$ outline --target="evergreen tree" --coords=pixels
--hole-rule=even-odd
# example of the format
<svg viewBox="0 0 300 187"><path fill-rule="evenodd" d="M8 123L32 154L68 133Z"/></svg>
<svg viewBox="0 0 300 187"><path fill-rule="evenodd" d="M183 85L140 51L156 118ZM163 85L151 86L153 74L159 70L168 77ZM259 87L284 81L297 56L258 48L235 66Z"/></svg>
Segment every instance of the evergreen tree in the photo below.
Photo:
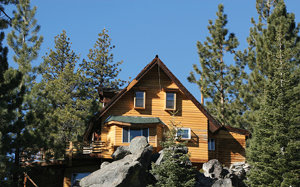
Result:
<svg viewBox="0 0 300 187"><path fill-rule="evenodd" d="M194 64L194 72L191 72L188 80L193 83L197 83L204 98L210 98L205 104L209 111L224 125L240 126L238 118L243 112L244 108L239 95L239 89L246 77L246 73L244 71L244 64L240 61L236 61L235 65L227 65L224 59L226 55L234 53L236 48L238 45L238 40L232 32L230 35L225 27L227 23L227 16L224 12L224 8L221 3L218 7L217 18L214 22L210 19L208 28L210 35L204 43L198 42L197 44L201 68ZM199 79L195 78L195 73L200 75Z"/></svg>
<svg viewBox="0 0 300 187"><path fill-rule="evenodd" d="M8 138L7 138L5 143L9 147L7 155L11 155L10 160L14 161L13 176L14 185L17 185L20 181L21 170L23 170L20 166L20 156L22 152L28 152L28 148L33 149L39 138L34 132L37 127L32 125L34 120L32 111L30 110L31 104L31 96L30 92L34 78L31 62L36 59L42 42L43 38L37 35L37 34L41 27L37 25L37 20L35 19L36 7L31 8L29 0L18 0L17 9L14 13L14 17L11 22L12 31L8 34L7 39L8 44L14 52L13 60L18 64L18 68L22 75L21 83L19 87L21 88L25 87L24 99L21 105L17 109L17 115L11 127Z"/></svg>
<svg viewBox="0 0 300 187"><path fill-rule="evenodd" d="M4 38L4 32L1 32L0 35L0 141L0 185L2 186L6 186L10 185L11 180L10 175L12 166L8 157L7 158L7 153L9 149L8 145L6 144L9 139L9 133L13 122L16 118L16 110L22 103L24 91L24 87L20 89L18 89L20 85L22 78L22 74L19 72L11 68L8 68L7 55L8 51L7 47L2 47L2 42Z"/></svg>
<svg viewBox="0 0 300 187"><path fill-rule="evenodd" d="M161 187L161 186L166 187L172 186L173 187L191 187L195 186L195 174L194 169L187 163L190 163L188 154L184 154L182 150L186 149L185 143L181 141L180 137L177 136L177 130L178 124L173 120L171 120L171 124L169 126L169 131L165 135L165 140L159 144L162 146L164 155L163 160L159 165L152 164L152 170L150 171L158 180L154 186Z"/></svg>
<svg viewBox="0 0 300 187"><path fill-rule="evenodd" d="M114 63L113 59L114 57L112 51L115 46L111 44L111 40L106 29L103 29L101 33L98 34L98 38L94 46L94 48L89 50L88 60L84 59L82 63L80 64L83 75L85 78L84 83L87 91L88 97L95 101L95 105L99 105L99 97L97 89L100 87L103 88L108 88L117 89L121 86L123 86L125 82L117 78L118 74L122 70L118 67L123 63L121 62ZM95 108L95 112L99 110L99 106Z"/></svg>
<svg viewBox="0 0 300 187"><path fill-rule="evenodd" d="M253 47L251 52L253 61L248 66L254 65L253 71L250 75L249 88L256 91L258 99L256 99L257 111L252 113L253 121L253 127L252 138L250 142L250 146L247 151L247 157L249 162L253 167L249 176L248 181L251 186L299 186L300 169L300 158L299 154L300 148L300 135L299 112L300 102L299 97L300 93L299 86L300 88L299 69L300 59L299 24L297 27L294 20L294 14L287 13L285 5L283 1L279 1L275 8L267 18L266 26L262 24L256 26L252 31ZM251 92L253 97L255 92Z"/></svg>
<svg viewBox="0 0 300 187"><path fill-rule="evenodd" d="M45 145L47 149L54 147L56 156L61 156L64 152L66 143L70 141L75 141L82 135L85 128L85 124L91 115L92 100L88 99L85 94L86 93L82 85L83 79L80 70L76 69L79 58L71 49L71 44L67 36L65 30L61 34L55 37L55 50L51 50L44 58L43 64L39 67L42 78L41 82L34 87L34 90L39 90L38 98L47 107L44 107L46 115L43 115L42 123L44 123L43 127L43 131L47 132L47 136L45 136L47 143Z"/></svg>

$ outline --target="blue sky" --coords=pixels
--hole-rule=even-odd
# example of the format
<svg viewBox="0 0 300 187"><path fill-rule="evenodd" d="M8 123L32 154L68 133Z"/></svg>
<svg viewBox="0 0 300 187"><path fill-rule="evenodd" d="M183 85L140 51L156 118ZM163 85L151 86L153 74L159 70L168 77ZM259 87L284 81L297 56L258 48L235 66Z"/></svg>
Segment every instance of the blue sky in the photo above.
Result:
<svg viewBox="0 0 300 187"><path fill-rule="evenodd" d="M162 0L47 0L32 0L32 5L38 8L36 17L41 27L40 34L44 36L44 42L41 49L39 57L34 63L36 65L42 62L42 58L48 50L54 46L54 37L65 29L72 42L72 48L76 53L80 55L81 59L86 58L89 49L92 48L97 38L98 33L104 28L108 29L112 42L116 47L113 51L115 58L115 62L123 60L121 67L120 79L129 80L129 77L133 78L158 54L160 58L177 77L198 100L200 100L200 94L197 85L188 82L187 77L192 69L193 64L199 64L199 60L197 52L196 42L205 40L208 35L207 27L209 18L213 20L217 17L215 15L219 3L223 3L225 8L225 12L228 16L228 22L227 27L229 31L235 33L239 40L240 44L239 49L244 49L247 45L246 41L251 25L250 21L251 17L257 18L255 6L255 0ZM288 12L293 12L296 16L296 22L300 21L300 0L286 0ZM231 63L232 59L227 59L227 63ZM10 49L10 60L13 53ZM12 62L12 66L16 67Z"/></svg>

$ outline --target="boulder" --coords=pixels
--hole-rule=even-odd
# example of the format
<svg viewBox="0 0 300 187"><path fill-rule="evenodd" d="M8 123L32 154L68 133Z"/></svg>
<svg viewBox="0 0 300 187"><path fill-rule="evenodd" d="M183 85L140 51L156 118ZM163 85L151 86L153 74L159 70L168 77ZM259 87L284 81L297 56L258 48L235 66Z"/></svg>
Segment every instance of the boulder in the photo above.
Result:
<svg viewBox="0 0 300 187"><path fill-rule="evenodd" d="M123 158L127 155L131 154L130 150L129 152L129 147L127 146L121 146L117 148L116 151L110 156L115 160L119 160Z"/></svg>
<svg viewBox="0 0 300 187"><path fill-rule="evenodd" d="M223 179L219 179L213 183L212 187L232 187L233 186L232 183L231 179L227 178Z"/></svg>
<svg viewBox="0 0 300 187"><path fill-rule="evenodd" d="M92 173L85 178L81 179L80 184L81 187L125 187L129 186L134 187L140 187L146 186L154 182L153 176L147 172L147 169L150 164L150 161L153 149L147 142L147 140L143 137L137 137L132 140L134 145L130 144L129 149L133 150L132 154L127 155L121 159L105 165L98 170ZM135 145L136 147L132 147Z"/></svg>
<svg viewBox="0 0 300 187"><path fill-rule="evenodd" d="M146 138L147 137L141 136L137 137L135 137L130 143L129 148L128 148L131 153L134 154L141 154L139 153L143 152L144 148L149 145Z"/></svg>
<svg viewBox="0 0 300 187"><path fill-rule="evenodd" d="M175 153L179 153L186 154L188 153L188 148L186 147L173 147L172 150L174 150ZM162 161L163 163L164 157L164 149L159 152L159 156L157 160L155 162L156 165L160 165L161 163ZM192 166L192 164L190 160L187 160L186 163L183 164L186 166ZM173 155L176 156L176 155L177 154Z"/></svg>
<svg viewBox="0 0 300 187"><path fill-rule="evenodd" d="M100 169L103 168L109 164L110 164L110 163L106 161L102 163L100 167Z"/></svg>
<svg viewBox="0 0 300 187"><path fill-rule="evenodd" d="M204 175L207 177L213 178L213 179L217 178L217 179L221 178L221 175L223 168L220 162L216 159L213 159L203 164L202 168L204 171Z"/></svg>

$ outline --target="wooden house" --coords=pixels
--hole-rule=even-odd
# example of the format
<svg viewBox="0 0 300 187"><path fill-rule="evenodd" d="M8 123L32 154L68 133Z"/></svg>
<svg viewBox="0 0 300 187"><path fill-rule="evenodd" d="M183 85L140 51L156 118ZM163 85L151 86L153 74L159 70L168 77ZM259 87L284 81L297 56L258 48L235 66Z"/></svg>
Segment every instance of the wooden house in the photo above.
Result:
<svg viewBox="0 0 300 187"><path fill-rule="evenodd" d="M226 165L230 165L231 163L245 161L245 141L248 135L248 131L227 126L223 126L216 120L209 113L180 82L157 56L146 66L128 86L114 95L108 94L109 98L105 98L105 90L102 97L108 101L104 103L104 107L96 116L94 122L87 129L84 136L86 141L91 141L100 136L103 146L100 153L94 155L100 158L109 159L117 147L129 145L130 140L136 136L145 136L157 152L161 149L160 142L163 138L163 132L167 130L171 120L177 124L182 139L187 141L191 160L195 165L204 163L211 159L216 158Z"/></svg>

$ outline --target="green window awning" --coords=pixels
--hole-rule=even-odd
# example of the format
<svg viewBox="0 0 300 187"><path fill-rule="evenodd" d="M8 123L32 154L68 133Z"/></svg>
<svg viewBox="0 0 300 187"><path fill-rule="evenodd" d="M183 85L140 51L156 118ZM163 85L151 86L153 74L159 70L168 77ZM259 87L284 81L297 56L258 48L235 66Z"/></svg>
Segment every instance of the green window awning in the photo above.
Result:
<svg viewBox="0 0 300 187"><path fill-rule="evenodd" d="M110 123L108 122L116 121L124 123L137 124L155 124L159 123L164 124L160 119L161 118L155 117L149 117L133 116L109 116L105 121L105 123Z"/></svg>

